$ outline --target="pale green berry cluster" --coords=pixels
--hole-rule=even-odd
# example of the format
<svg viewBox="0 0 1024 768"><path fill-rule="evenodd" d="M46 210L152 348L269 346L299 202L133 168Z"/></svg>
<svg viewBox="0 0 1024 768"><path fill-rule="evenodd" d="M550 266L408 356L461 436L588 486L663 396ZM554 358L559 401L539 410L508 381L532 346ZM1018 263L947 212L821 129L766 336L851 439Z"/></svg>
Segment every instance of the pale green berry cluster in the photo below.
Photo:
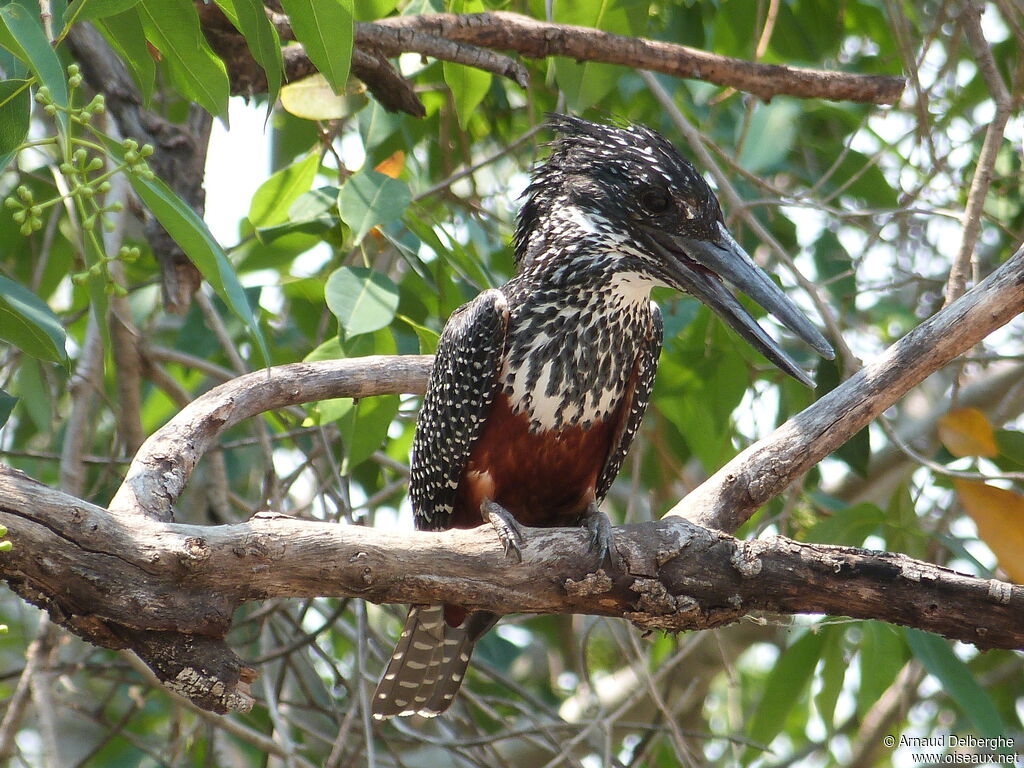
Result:
<svg viewBox="0 0 1024 768"><path fill-rule="evenodd" d="M45 213L49 208L63 204L73 213L90 256L87 268L70 276L78 286L92 279L102 279L107 293L124 296L128 291L112 277L109 266L114 260L129 263L139 259L140 253L138 247L124 246L113 256L107 256L96 232L97 225L112 231L115 222L106 214L120 212L124 205L118 201L104 203L112 187L111 178L120 172L148 182L156 177L146 161L154 152L154 148L130 138L121 141L119 150L112 147L111 139L93 124L95 116L105 114L106 106L103 94L95 95L86 106L74 106L75 91L84 83L80 68L76 63L67 68L69 97L67 106L56 103L49 88L44 85L35 90L34 99L46 114L55 118L63 114L67 119L58 121L59 135L31 142L25 146L51 147L60 160L56 165L65 183L61 195L38 201L32 188L25 184L18 186L3 202L23 235L28 236L43 228Z"/></svg>
<svg viewBox="0 0 1024 768"><path fill-rule="evenodd" d="M36 204L32 190L25 185L20 185L11 196L5 199L4 206L13 211L12 218L20 227L21 234L28 235L42 227L42 216L43 206Z"/></svg>
<svg viewBox="0 0 1024 768"><path fill-rule="evenodd" d="M75 201L81 216L81 226L91 232L99 221L109 227L103 215L109 212L119 212L122 207L119 202L102 207L94 199L103 195L111 189L110 179L115 173L122 172L151 181L155 176L145 160L155 152L150 144L141 145L131 138L122 140L123 162L113 165L108 151L102 142L97 142L72 136L65 147L55 138L34 143L58 145L65 159L57 166L68 182L67 196ZM42 228L44 211L64 199L59 197L41 202L35 200L29 187L21 185L4 202L5 207L13 211L12 218L20 227L20 232L27 236ZM34 98L46 114L53 116L64 110L70 119L100 139L106 138L90 125L94 117L106 111L104 96L98 93L85 107L62 107L54 102L50 89L44 85L36 90ZM68 84L72 94L82 83L82 75L78 64L68 66Z"/></svg>
<svg viewBox="0 0 1024 768"><path fill-rule="evenodd" d="M135 246L123 245L114 257L103 256L86 270L71 274L71 280L77 285L83 285L91 278L97 278L107 273L109 278L108 263L115 261L120 261L124 263L133 263L141 257L141 250ZM117 296L127 296L127 289L111 278L104 283L106 293Z"/></svg>

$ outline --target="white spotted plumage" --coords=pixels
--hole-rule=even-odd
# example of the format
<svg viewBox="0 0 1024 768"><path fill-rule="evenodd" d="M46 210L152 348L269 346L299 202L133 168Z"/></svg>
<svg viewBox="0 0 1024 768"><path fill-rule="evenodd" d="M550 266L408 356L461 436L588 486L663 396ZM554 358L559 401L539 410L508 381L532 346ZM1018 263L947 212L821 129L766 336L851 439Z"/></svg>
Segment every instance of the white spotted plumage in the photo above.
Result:
<svg viewBox="0 0 1024 768"><path fill-rule="evenodd" d="M650 400L662 339L661 314L648 297L652 286L669 283L662 256L644 249L633 236L636 223L650 224L631 191L641 185L668 187L695 234L715 228L722 215L712 192L695 171L663 137L641 126L611 127L556 115L550 124L560 132L548 160L535 169L519 219L515 240L518 275L499 289L488 290L453 314L443 331L414 438L410 493L418 529L447 529L470 454L499 392L506 395L511 412L527 414L530 429L538 432L590 427L621 413L592 493L597 504L604 498L620 468ZM474 643L499 617L483 612L470 613L458 628L446 624L443 606L414 606L374 699L375 717L416 713L431 716L447 708L464 676Z"/></svg>

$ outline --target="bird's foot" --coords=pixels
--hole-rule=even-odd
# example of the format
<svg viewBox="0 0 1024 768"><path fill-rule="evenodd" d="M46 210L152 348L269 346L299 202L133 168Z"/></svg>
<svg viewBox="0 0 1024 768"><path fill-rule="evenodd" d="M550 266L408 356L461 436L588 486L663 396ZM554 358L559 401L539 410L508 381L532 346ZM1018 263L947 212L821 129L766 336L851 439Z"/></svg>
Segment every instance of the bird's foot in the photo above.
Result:
<svg viewBox="0 0 1024 768"><path fill-rule="evenodd" d="M482 518L493 526L504 549L506 558L514 557L518 563L522 563L521 545L526 541L522 527L510 512L500 505L490 499L484 499L481 508Z"/></svg>
<svg viewBox="0 0 1024 768"><path fill-rule="evenodd" d="M589 548L591 552L596 552L598 556L598 562L603 564L607 561L609 565L614 566L615 564L611 556L614 551L613 546L613 538L611 522L607 515L599 509L596 502L591 502L588 506L583 519L585 525L590 534L590 544Z"/></svg>

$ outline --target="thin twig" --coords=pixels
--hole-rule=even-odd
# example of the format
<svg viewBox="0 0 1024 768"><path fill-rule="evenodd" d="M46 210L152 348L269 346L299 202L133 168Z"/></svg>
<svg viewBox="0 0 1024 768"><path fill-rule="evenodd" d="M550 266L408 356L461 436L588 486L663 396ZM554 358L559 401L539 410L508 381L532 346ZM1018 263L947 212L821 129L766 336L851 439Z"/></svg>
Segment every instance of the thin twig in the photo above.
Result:
<svg viewBox="0 0 1024 768"><path fill-rule="evenodd" d="M1003 139L1005 128L1013 108L1012 98L993 58L990 46L981 28L980 10L973 0L967 0L963 3L961 17L965 33L995 105L995 113L985 135L969 190L965 209L961 241L951 269L945 295L946 304L953 302L963 294L971 271L977 280L977 266L970 270L981 228L982 213L992 180L995 164Z"/></svg>

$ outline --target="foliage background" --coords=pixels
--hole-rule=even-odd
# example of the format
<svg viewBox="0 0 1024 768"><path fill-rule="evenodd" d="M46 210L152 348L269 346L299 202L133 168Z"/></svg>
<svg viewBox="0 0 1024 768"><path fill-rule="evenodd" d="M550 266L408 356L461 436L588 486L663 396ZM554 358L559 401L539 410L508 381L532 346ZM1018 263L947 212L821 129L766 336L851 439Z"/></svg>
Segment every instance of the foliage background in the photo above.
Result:
<svg viewBox="0 0 1024 768"><path fill-rule="evenodd" d="M695 156L685 125L697 127L715 178L728 178L744 204L725 206L730 226L746 249L793 288L798 280L779 260L788 253L809 283L791 294L810 311L830 310L843 341L839 362L817 364L815 394L783 378L690 299L658 294L666 315L666 343L651 412L607 504L614 521L635 522L658 516L730 457L831 387L958 292L950 268L967 262L969 280L988 273L1020 244L1024 223L1021 102L1024 89L1024 12L1019 0L986 3L783 0L540 2L345 0L281 5L318 68L335 84L347 82L351 22L400 14L497 8L774 63L908 77L906 94L893 108L777 97L769 103L706 83L655 76L655 84L627 68L559 59L528 61L529 87L458 64L405 54L399 62L426 108L423 119L387 112L353 80L337 102L308 82L280 91L283 103L254 92L244 108L266 119L265 140L252 147L252 162L270 166L234 236L216 243L183 200L131 160L118 120L96 109L92 132L62 106L91 104L95 86L64 74L75 57L65 32L91 22L111 41L153 111L205 142L202 108L225 120L231 83L223 61L203 40L195 7L184 0L51 3L45 27L33 3L0 7L0 155L7 156L0 194L15 200L0 213L0 448L3 461L100 504L108 502L137 443L195 396L244 370L309 358L433 352L443 320L462 302L509 277L516 198L547 134L538 127L549 109L646 123ZM1022 738L1024 660L1018 652L979 652L916 631L838 617L764 618L697 635L645 637L624 622L584 616L513 617L481 643L460 704L438 721L371 723L364 705L405 611L351 600L271 601L237 616L232 645L262 668L254 712L221 719L171 699L129 657L92 647L58 631L9 594L0 603L11 631L0 639L0 751L15 765L191 766L210 765L910 765L912 749L884 747L881 736L980 735ZM751 521L743 531L898 551L983 575L1022 580L1024 326L1018 321L926 383ZM279 412L237 427L199 470L177 509L178 521L206 524L241 520L266 507L347 524L412 527L404 489L417 400L393 396ZM208 281L182 315L168 312L160 290L168 271L139 220L144 208L172 233ZM217 3L242 31L276 94L277 40L252 3ZM77 146L104 163L89 173L72 153ZM96 177L124 163L132 167L101 189ZM679 110L676 116L658 100L657 85Z"/></svg>

